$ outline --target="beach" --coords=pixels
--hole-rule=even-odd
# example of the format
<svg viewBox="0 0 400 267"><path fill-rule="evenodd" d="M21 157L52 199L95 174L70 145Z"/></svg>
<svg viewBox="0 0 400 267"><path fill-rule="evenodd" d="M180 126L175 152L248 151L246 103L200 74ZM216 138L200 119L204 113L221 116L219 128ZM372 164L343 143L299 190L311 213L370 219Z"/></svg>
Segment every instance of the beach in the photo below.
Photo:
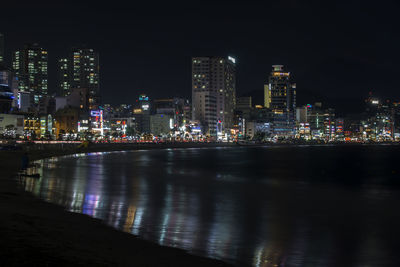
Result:
<svg viewBox="0 0 400 267"><path fill-rule="evenodd" d="M67 212L64 208L38 199L18 187L16 176L21 164L21 157L25 151L0 151L0 211L1 215L0 226L0 266L105 266L231 266L221 261L190 255L185 250L161 246L138 238L133 235L116 230L98 220L85 215ZM145 149L162 148L158 145L109 145L105 144L77 150L74 146L64 147L64 149L43 147L39 149L31 148L28 154L31 161L38 159L69 154L102 151ZM176 144L162 147L203 147L205 144Z"/></svg>

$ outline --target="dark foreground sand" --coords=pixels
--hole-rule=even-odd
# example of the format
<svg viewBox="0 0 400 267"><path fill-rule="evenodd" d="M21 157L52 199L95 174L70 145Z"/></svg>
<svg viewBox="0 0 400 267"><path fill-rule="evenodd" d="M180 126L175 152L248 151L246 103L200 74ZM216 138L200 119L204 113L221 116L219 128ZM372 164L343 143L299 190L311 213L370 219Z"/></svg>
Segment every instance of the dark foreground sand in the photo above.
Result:
<svg viewBox="0 0 400 267"><path fill-rule="evenodd" d="M150 266L229 266L228 264L215 260L190 255L183 250L165 247L140 239L132 235L118 231L104 224L100 221L81 214L70 213L60 207L35 198L30 194L19 189L13 177L20 166L22 151L0 151L0 266ZM75 149L71 148L38 150L35 148L30 150L29 155L32 160L51 156L74 153ZM124 145L111 147L112 146L97 146L81 152L137 149L137 147ZM140 147L141 148L155 148L154 146Z"/></svg>

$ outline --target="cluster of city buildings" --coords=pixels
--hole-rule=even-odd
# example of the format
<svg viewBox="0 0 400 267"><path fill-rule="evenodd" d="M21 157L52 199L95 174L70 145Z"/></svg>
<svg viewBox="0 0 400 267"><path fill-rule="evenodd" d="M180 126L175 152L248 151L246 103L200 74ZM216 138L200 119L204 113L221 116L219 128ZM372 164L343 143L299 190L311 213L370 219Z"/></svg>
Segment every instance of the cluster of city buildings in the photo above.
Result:
<svg viewBox="0 0 400 267"><path fill-rule="evenodd" d="M0 135L4 138L59 140L108 140L161 141L165 140L184 141L232 141L243 140L268 141L291 140L316 140L325 142L340 141L398 141L400 137L400 103L379 100L371 95L365 100L365 112L341 118L335 116L335 110L317 103L298 106L296 102L296 87L291 74L281 65L274 65L264 84L264 105L252 105L252 97L238 97L236 91L236 58L223 56L192 57L191 88L191 99L176 97L164 99L151 99L144 92L127 103L116 106L104 103L101 99L99 53L93 49L84 47L75 47L66 52L67 57L58 59L57 71L58 77L57 87L49 91L48 80L48 51L37 44L27 44L12 53L12 62L8 67L4 60L4 35L0 34Z"/></svg>

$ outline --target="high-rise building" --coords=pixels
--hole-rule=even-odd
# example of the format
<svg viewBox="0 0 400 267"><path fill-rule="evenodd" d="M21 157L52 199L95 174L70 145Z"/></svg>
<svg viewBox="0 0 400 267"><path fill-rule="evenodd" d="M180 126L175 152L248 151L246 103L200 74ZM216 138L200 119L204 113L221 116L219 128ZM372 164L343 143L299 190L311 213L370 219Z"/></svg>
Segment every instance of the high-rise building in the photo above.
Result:
<svg viewBox="0 0 400 267"><path fill-rule="evenodd" d="M30 92L32 97L35 104L39 104L39 98L44 95L47 95L48 89L48 56L47 51L36 44L26 44L23 49L18 50L13 53L12 67L18 80L18 89L23 92Z"/></svg>
<svg viewBox="0 0 400 267"><path fill-rule="evenodd" d="M60 94L65 96L70 94L72 88L85 88L88 90L89 102L89 109L92 110L98 109L100 103L99 68L99 56L97 52L92 49L82 48L73 48L68 58L59 59L59 80L58 89Z"/></svg>
<svg viewBox="0 0 400 267"><path fill-rule="evenodd" d="M78 88L83 87L91 89L96 91L96 94L99 89L99 54L92 49L78 49L74 48L72 52L73 59L71 60L72 66L72 87Z"/></svg>
<svg viewBox="0 0 400 267"><path fill-rule="evenodd" d="M235 104L236 86L236 72L235 59L231 57L226 58L220 57L194 57L192 60L192 119L200 121L205 133L211 136L220 135L229 131L233 126L233 121Z"/></svg>
<svg viewBox="0 0 400 267"><path fill-rule="evenodd" d="M58 92L60 96L68 96L71 92L71 71L69 66L69 62L68 58L62 58L58 60L58 72L59 70L58 77Z"/></svg>
<svg viewBox="0 0 400 267"><path fill-rule="evenodd" d="M4 63L5 47L4 36L1 32L0 35L0 64L3 64Z"/></svg>
<svg viewBox="0 0 400 267"><path fill-rule="evenodd" d="M150 112L151 110L149 97L145 94L141 94L137 100L133 111L133 116L135 119L137 129L136 129L138 133L146 134L150 133Z"/></svg>
<svg viewBox="0 0 400 267"><path fill-rule="evenodd" d="M275 133L279 135L290 135L294 134L295 119L296 105L296 84L291 81L291 76L290 72L284 71L283 65L272 65L273 69L269 77L269 81L268 90L266 93L267 97L265 97L267 101L265 102L264 106L268 106L274 112L274 117Z"/></svg>

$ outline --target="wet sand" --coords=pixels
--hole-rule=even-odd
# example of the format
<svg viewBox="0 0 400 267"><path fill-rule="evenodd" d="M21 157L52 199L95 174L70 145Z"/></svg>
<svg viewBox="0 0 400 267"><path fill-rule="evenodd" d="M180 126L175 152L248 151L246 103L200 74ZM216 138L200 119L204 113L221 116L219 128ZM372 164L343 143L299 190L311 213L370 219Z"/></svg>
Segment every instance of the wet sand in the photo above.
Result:
<svg viewBox="0 0 400 267"><path fill-rule="evenodd" d="M138 266L231 266L221 261L191 255L183 250L161 246L138 238L130 234L118 231L106 225L99 220L80 214L71 213L56 205L48 203L34 197L30 194L19 189L14 177L20 167L23 151L0 151L0 266ZM81 152L145 149L160 148L160 145L144 145L140 146L124 145L102 145L83 150L78 150L72 146L62 149L41 148L44 150L33 148L29 151L30 160ZM179 144L177 145L163 145L163 147L203 147L204 145Z"/></svg>

